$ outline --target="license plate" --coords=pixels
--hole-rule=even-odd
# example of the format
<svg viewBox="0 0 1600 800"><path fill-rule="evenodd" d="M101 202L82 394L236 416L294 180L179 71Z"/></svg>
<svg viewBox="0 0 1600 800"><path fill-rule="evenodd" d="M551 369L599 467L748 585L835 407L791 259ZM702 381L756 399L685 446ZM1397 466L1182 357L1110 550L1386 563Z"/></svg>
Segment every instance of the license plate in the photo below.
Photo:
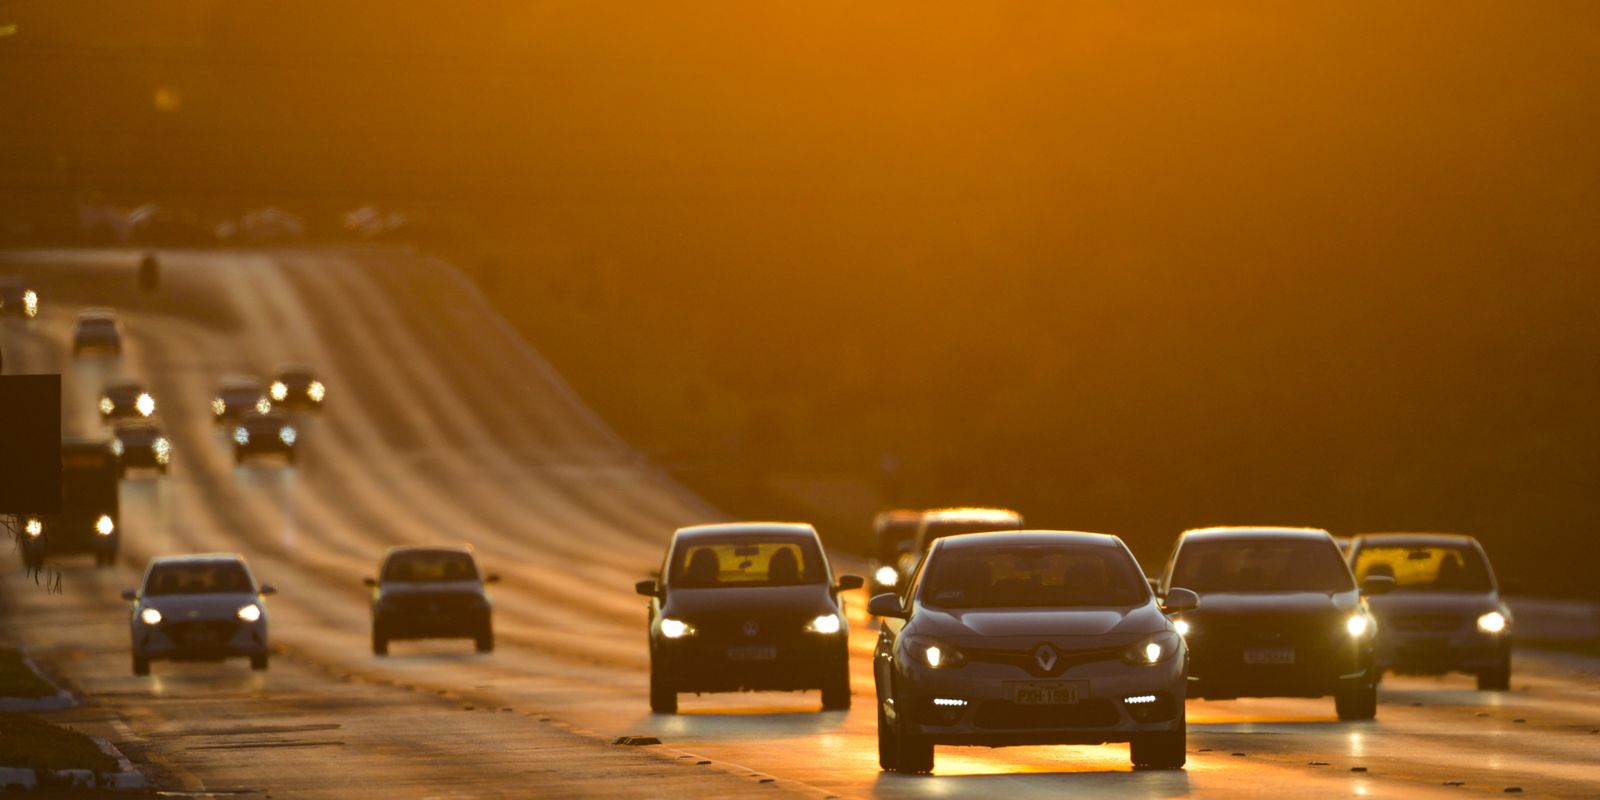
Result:
<svg viewBox="0 0 1600 800"><path fill-rule="evenodd" d="M1249 648L1244 651L1244 663L1249 664L1294 664L1296 660L1294 648Z"/></svg>
<svg viewBox="0 0 1600 800"><path fill-rule="evenodd" d="M1085 681L1051 681L1049 682L1028 682L1011 684L1013 703L1019 705L1060 705L1077 703L1081 694L1085 688Z"/></svg>
<svg viewBox="0 0 1600 800"><path fill-rule="evenodd" d="M729 647L727 655L730 661L755 661L776 660L776 646L744 646L742 647Z"/></svg>

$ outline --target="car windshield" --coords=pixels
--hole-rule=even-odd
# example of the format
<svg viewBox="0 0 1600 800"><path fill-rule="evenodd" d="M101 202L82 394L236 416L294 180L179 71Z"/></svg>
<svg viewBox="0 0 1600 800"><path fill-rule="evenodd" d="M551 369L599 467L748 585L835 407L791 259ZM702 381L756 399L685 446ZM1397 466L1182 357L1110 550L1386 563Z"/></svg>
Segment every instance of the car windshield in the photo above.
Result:
<svg viewBox="0 0 1600 800"><path fill-rule="evenodd" d="M1149 587L1138 567L1124 551L1111 547L1046 545L995 549L966 548L942 551L928 566L928 578L920 597L925 606L950 609L1134 606L1148 600Z"/></svg>
<svg viewBox="0 0 1600 800"><path fill-rule="evenodd" d="M779 586L825 583L826 569L820 553L812 541L787 539L778 540L751 538L719 541L697 541L682 543L676 548L669 574L670 585L676 588L697 588Z"/></svg>
<svg viewBox="0 0 1600 800"><path fill-rule="evenodd" d="M1395 579L1395 591L1433 591L1488 592L1492 588L1488 567L1478 549L1465 546L1436 546L1414 547L1390 546L1363 546L1357 553L1354 568L1355 573L1361 581L1372 576L1386 576Z"/></svg>
<svg viewBox="0 0 1600 800"><path fill-rule="evenodd" d="M155 564L147 577L144 594L148 596L209 594L214 593L251 593L255 591L251 577L242 563L235 561L213 561L206 562Z"/></svg>
<svg viewBox="0 0 1600 800"><path fill-rule="evenodd" d="M263 392L257 387L225 387L219 394L225 402L231 405L243 405L252 404L261 398Z"/></svg>
<svg viewBox="0 0 1600 800"><path fill-rule="evenodd" d="M473 581L478 580L478 572L472 556L466 553L451 551L416 551L392 554L387 560L382 575L382 581L409 582L440 582Z"/></svg>
<svg viewBox="0 0 1600 800"><path fill-rule="evenodd" d="M86 332L99 333L111 332L115 330L115 324L114 320L99 318L80 319L79 323L80 329Z"/></svg>
<svg viewBox="0 0 1600 800"><path fill-rule="evenodd" d="M1338 592L1354 588L1350 573L1333 541L1252 538L1186 542L1180 550L1171 585L1199 592L1282 592L1293 591Z"/></svg>

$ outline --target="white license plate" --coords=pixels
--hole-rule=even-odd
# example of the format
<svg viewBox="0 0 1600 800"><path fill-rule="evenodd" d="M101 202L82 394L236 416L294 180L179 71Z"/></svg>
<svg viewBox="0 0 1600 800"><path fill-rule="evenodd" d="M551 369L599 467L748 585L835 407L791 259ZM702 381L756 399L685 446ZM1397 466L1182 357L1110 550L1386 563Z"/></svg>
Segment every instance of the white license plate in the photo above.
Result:
<svg viewBox="0 0 1600 800"><path fill-rule="evenodd" d="M1245 664L1294 664L1296 659L1294 648L1246 648L1243 655Z"/></svg>
<svg viewBox="0 0 1600 800"><path fill-rule="evenodd" d="M730 647L727 653L728 659L732 661L755 661L776 660L776 646L744 646L742 647Z"/></svg>
<svg viewBox="0 0 1600 800"><path fill-rule="evenodd" d="M1013 703L1019 705L1060 705L1077 703L1085 688L1085 681L1046 681L1044 682L1024 682L1011 684Z"/></svg>

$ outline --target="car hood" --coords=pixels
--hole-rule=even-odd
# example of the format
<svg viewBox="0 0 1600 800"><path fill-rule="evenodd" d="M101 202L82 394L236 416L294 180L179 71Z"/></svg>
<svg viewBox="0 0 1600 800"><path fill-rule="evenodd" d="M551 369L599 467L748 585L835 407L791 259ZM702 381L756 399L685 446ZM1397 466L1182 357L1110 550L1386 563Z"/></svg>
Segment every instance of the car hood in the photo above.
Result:
<svg viewBox="0 0 1600 800"><path fill-rule="evenodd" d="M1462 615L1479 614L1502 609L1497 594L1490 592L1397 592L1371 597L1367 600L1373 613L1380 616L1397 615Z"/></svg>
<svg viewBox="0 0 1600 800"><path fill-rule="evenodd" d="M1086 608L1039 608L948 610L921 606L910 625L912 634L942 637L960 641L969 637L976 639L1004 639L1008 637L1053 638L1084 636L1130 636L1147 635L1167 629L1168 623L1154 603L1128 608L1108 607Z"/></svg>
<svg viewBox="0 0 1600 800"><path fill-rule="evenodd" d="M260 601L256 595L243 593L228 593L224 594L159 595L142 598L140 608L154 608L162 614L164 621L171 622L196 619L232 618L243 605Z"/></svg>
<svg viewBox="0 0 1600 800"><path fill-rule="evenodd" d="M408 582L395 581L383 582L380 587L380 594L386 597L415 595L434 595L453 594L482 596L484 592L481 582L471 580L461 581Z"/></svg>
<svg viewBox="0 0 1600 800"><path fill-rule="evenodd" d="M827 586L821 583L792 586L738 588L734 587L669 589L663 608L665 614L693 619L704 615L741 614L760 614L766 612L793 612L822 614L837 610Z"/></svg>

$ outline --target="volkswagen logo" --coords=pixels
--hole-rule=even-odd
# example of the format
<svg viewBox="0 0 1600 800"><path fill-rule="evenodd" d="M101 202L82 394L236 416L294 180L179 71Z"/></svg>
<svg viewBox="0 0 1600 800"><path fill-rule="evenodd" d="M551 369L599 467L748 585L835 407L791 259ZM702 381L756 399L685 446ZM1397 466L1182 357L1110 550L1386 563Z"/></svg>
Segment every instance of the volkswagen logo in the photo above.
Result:
<svg viewBox="0 0 1600 800"><path fill-rule="evenodd" d="M754 637L759 633L760 627L756 621L747 621L743 623L742 630L747 637Z"/></svg>
<svg viewBox="0 0 1600 800"><path fill-rule="evenodd" d="M1035 661L1043 672L1050 673L1056 665L1058 660L1058 653L1049 643L1042 643L1035 648L1032 655Z"/></svg>

